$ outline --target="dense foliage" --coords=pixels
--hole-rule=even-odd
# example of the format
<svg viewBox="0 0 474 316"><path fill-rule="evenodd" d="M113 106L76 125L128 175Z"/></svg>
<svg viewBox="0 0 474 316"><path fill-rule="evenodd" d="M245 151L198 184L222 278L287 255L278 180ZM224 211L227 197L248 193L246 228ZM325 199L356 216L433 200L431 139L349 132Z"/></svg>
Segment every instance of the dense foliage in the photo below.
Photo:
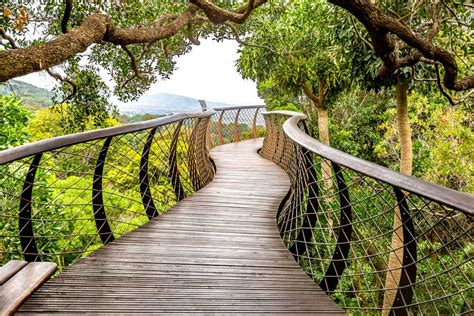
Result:
<svg viewBox="0 0 474 316"><path fill-rule="evenodd" d="M28 134L26 128L26 126L30 117L30 113L22 105L22 101L14 97L0 95L0 124L1 128L0 133L0 150L2 150L22 144L28 140Z"/></svg>

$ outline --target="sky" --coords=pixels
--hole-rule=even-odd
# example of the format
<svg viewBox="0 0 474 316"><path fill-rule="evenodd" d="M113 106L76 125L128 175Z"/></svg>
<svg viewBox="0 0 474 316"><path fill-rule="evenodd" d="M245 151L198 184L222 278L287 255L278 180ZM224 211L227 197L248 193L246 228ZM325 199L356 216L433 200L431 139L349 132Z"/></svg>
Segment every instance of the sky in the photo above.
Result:
<svg viewBox="0 0 474 316"><path fill-rule="evenodd" d="M146 94L167 93L181 95L198 99L241 105L246 105L263 104L263 101L258 97L256 85L253 81L242 79L235 66L235 62L238 57L238 44L234 41L228 40L218 43L210 39L206 40L203 39L200 46L194 46L191 52L185 55L181 56L177 59L177 69L173 74L170 79L154 84ZM43 73L36 73L28 75L17 79L51 90L54 86L56 82L47 75Z"/></svg>

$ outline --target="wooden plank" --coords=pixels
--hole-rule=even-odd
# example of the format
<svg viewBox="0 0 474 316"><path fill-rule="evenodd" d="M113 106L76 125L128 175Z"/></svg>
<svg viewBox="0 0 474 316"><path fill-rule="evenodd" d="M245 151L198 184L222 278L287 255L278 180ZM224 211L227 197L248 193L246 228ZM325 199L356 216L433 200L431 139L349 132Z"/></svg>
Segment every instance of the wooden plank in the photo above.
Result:
<svg viewBox="0 0 474 316"><path fill-rule="evenodd" d="M34 262L28 264L0 287L0 315L12 315L17 310L24 300L26 300L34 291L50 278L53 273L57 270L57 264L50 262Z"/></svg>
<svg viewBox="0 0 474 316"><path fill-rule="evenodd" d="M82 259L36 291L21 307L20 313L38 312L51 313L193 313L230 313L315 314L343 314L342 310L304 273L283 244L275 223L276 209L289 188L289 180L285 173L271 162L261 158L256 152L262 142L253 140L215 147L211 154L217 166L217 173L213 181L203 189L182 201L168 212L96 251L89 257Z"/></svg>
<svg viewBox="0 0 474 316"><path fill-rule="evenodd" d="M0 285L2 285L7 281L16 273L22 269L27 263L26 261L15 260L11 260L6 264L4 266L0 267Z"/></svg>

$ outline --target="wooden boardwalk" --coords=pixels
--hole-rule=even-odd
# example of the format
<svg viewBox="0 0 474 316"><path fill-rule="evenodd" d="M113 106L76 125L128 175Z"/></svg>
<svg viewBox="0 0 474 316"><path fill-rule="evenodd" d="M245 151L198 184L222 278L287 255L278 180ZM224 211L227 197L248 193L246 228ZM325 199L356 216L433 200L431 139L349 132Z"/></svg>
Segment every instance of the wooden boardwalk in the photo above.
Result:
<svg viewBox="0 0 474 316"><path fill-rule="evenodd" d="M285 173L271 162L261 158L257 153L262 140L253 140L216 147L212 152L218 170L213 182L163 215L151 221L142 227L107 245L67 269L56 278L46 283L21 306L19 314L30 312L42 313L121 313L125 314L138 313L252 313L315 314L343 313L301 269L282 243L275 224L275 213L281 200L288 190L289 182Z"/></svg>

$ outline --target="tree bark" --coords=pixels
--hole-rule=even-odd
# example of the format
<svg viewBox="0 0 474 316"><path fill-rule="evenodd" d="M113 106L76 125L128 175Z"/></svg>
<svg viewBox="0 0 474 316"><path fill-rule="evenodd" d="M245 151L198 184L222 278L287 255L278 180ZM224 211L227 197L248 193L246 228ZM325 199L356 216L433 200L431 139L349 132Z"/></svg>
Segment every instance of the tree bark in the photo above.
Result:
<svg viewBox="0 0 474 316"><path fill-rule="evenodd" d="M391 307L393 305L397 290L400 281L403 256L403 247L404 243L401 216L399 207L395 207L394 211L393 232L391 246L392 251L389 256L388 269L385 281L385 289L383 305L384 310L382 315L388 315ZM400 172L408 175L412 175L412 166L413 162L412 153L412 135L408 117L408 100L407 98L408 84L407 80L399 78L396 86L397 96L397 120L400 143Z"/></svg>
<svg viewBox="0 0 474 316"><path fill-rule="evenodd" d="M412 175L412 166L413 162L412 151L412 134L409 121L408 114L408 100L407 96L408 88L408 84L407 80L399 79L397 85L397 118L400 142L400 153L401 157L400 162L400 172L408 175Z"/></svg>
<svg viewBox="0 0 474 316"><path fill-rule="evenodd" d="M249 0L247 4L234 11L230 11L220 8L209 1L199 0L192 0L186 9L178 15L164 15L158 18L154 26L150 27L135 27L125 28L117 27L107 15L96 13L86 17L79 27L70 31L67 30L67 18L63 24L63 29L66 33L54 39L35 46L0 51L0 82L4 82L10 79L46 69L63 63L72 57L87 50L91 45L96 44L110 43L121 46L142 43L151 43L161 39L172 37L196 21L207 19L197 14L201 9L209 18L212 23L220 24L229 21L236 23L243 23L254 9L268 1L266 0ZM168 24L162 23L166 20L171 20Z"/></svg>
<svg viewBox="0 0 474 316"><path fill-rule="evenodd" d="M360 21L364 25L370 36L376 55L382 60L383 64L380 70L380 74L384 76L390 75L398 69L404 67L413 65L419 62L422 57L441 63L445 69L444 82L445 87L451 90L460 91L468 90L474 88L474 76L467 76L458 80L458 68L454 55L442 48L435 45L430 37L426 38L420 34L415 32L411 29L402 21L387 15L380 11L371 0L328 0L329 2L345 9ZM416 50L404 57L400 57L398 46L391 34L395 35L410 47Z"/></svg>
<svg viewBox="0 0 474 316"><path fill-rule="evenodd" d="M318 95L315 95L308 86L305 85L303 88L305 94L311 101L316 109L317 115L317 120L319 135L319 141L326 145L330 145L329 126L329 120L328 111L325 102L326 89L326 85L324 80L320 80L318 87ZM332 175L331 162L327 160L321 160L321 173L323 180L323 188L325 194L330 194L332 190L333 186Z"/></svg>
<svg viewBox="0 0 474 316"><path fill-rule="evenodd" d="M329 121L328 110L325 103L326 85L324 80L320 80L318 88L319 100L319 105L317 108L318 117L318 121L319 139L323 144L330 145L329 126ZM324 187L327 194L331 194L333 186L331 162L328 160L322 160L321 164L322 174L324 181Z"/></svg>

